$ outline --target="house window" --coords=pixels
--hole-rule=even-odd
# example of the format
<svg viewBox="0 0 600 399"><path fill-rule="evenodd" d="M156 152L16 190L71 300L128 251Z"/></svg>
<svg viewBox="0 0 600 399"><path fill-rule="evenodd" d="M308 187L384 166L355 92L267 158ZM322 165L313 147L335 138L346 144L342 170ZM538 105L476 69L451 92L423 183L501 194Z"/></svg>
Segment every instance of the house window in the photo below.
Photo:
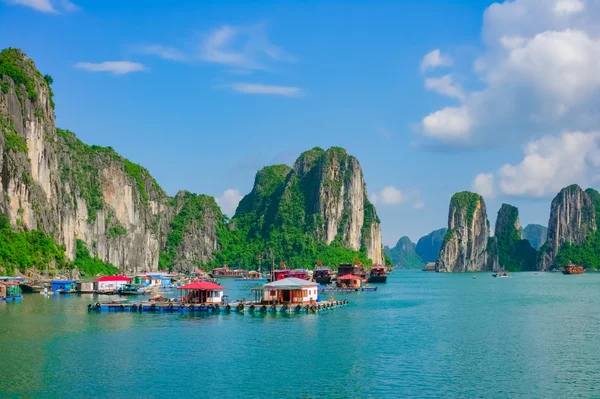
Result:
<svg viewBox="0 0 600 399"><path fill-rule="evenodd" d="M270 296L275 296L276 295L276 291L275 290L271 290L270 292Z"/></svg>

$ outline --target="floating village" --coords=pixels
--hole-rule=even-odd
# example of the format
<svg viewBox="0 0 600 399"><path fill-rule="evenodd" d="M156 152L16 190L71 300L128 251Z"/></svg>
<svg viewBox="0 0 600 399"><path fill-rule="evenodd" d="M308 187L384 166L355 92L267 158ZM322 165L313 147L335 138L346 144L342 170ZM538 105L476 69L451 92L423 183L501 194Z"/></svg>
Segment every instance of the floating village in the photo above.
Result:
<svg viewBox="0 0 600 399"><path fill-rule="evenodd" d="M334 293L376 292L379 284L387 283L387 275L393 271L383 266L373 266L367 271L363 265L358 264L341 264L335 269L317 266L314 270L300 269L287 269L283 263L281 269L263 272L225 266L207 271L199 270L186 274L162 272L151 272L132 275L97 276L90 281L67 279L52 279L0 276L0 300L11 301L23 301L23 294L56 295L91 294L98 299L87 304L88 311L105 312L203 312L222 313L226 312L271 313L315 313L347 305L349 299L335 300ZM254 283L246 298L230 299L225 287L219 283L222 278L237 282Z"/></svg>

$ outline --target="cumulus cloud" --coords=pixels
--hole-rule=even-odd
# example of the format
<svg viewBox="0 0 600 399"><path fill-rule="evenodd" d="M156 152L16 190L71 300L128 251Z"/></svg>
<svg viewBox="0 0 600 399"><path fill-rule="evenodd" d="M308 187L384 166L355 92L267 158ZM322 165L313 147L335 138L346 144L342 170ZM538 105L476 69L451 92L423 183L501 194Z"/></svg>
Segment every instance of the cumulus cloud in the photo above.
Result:
<svg viewBox="0 0 600 399"><path fill-rule="evenodd" d="M79 6L67 0L57 0L53 1L47 0L7 0L8 4L24 6L35 10L40 12L47 13L52 13L56 14L62 12L73 12L79 10Z"/></svg>
<svg viewBox="0 0 600 399"><path fill-rule="evenodd" d="M220 196L216 197L216 202L221 208L224 213L230 216L234 215L236 210L239 203L243 197L238 189L226 189Z"/></svg>
<svg viewBox="0 0 600 399"><path fill-rule="evenodd" d="M413 208L419 210L424 208L425 206L424 202L422 200L418 200L413 203Z"/></svg>
<svg viewBox="0 0 600 399"><path fill-rule="evenodd" d="M494 185L494 175L491 173L479 173L474 179L472 186L472 191L476 192L486 198L493 198L495 194Z"/></svg>
<svg viewBox="0 0 600 399"><path fill-rule="evenodd" d="M446 96L456 98L463 101L465 94L460 85L455 82L453 76L450 74L438 78L427 78L425 81L425 85L426 89L433 91Z"/></svg>
<svg viewBox="0 0 600 399"><path fill-rule="evenodd" d="M200 47L200 59L206 62L219 64L243 70L263 70L268 68L268 64L272 62L294 62L295 58L286 54L283 50L271 43L268 38L263 23L249 27L225 25L216 29L204 37Z"/></svg>
<svg viewBox="0 0 600 399"><path fill-rule="evenodd" d="M435 49L424 56L421 62L421 71L423 72L429 69L432 69L437 67L448 66L453 66L453 60L449 57L441 53L439 49Z"/></svg>
<svg viewBox="0 0 600 399"><path fill-rule="evenodd" d="M74 65L75 67L81 69L92 72L108 72L114 75L122 75L127 74L133 72L145 71L147 69L143 64L135 62L125 61L105 61L107 62L97 63L80 62Z"/></svg>
<svg viewBox="0 0 600 399"><path fill-rule="evenodd" d="M373 204L378 205L399 205L403 202L404 198L403 193L397 188L393 186L386 186L379 192L375 192L371 194L369 198Z"/></svg>
<svg viewBox="0 0 600 399"><path fill-rule="evenodd" d="M483 39L487 50L474 62L475 78L484 84L480 90L465 93L449 79L425 82L427 88L455 98L462 103L456 107L446 107L431 113L422 119L421 126L424 135L430 138L467 143L514 139L523 140L542 135L552 129L586 131L597 130L600 126L600 114L596 111L600 105L600 26L596 22L600 16L600 4L575 0L516 0L492 5L484 12Z"/></svg>
<svg viewBox="0 0 600 399"><path fill-rule="evenodd" d="M231 83L230 88L235 91L246 94L273 95L283 96L290 97L298 97L303 96L304 92L301 88L289 86L281 86L261 84L251 83L238 82L236 83Z"/></svg>
<svg viewBox="0 0 600 399"><path fill-rule="evenodd" d="M573 183L577 183L583 186L589 186L600 181L600 133L594 132L587 133L579 132L566 132L557 136L545 136L540 139L531 141L525 145L523 158L518 164L506 164L498 169L496 176L499 180L499 189L503 194L517 196L543 197L555 195L560 189ZM475 179L473 186L474 190L485 196L481 190L493 189L494 176L490 174L479 174Z"/></svg>

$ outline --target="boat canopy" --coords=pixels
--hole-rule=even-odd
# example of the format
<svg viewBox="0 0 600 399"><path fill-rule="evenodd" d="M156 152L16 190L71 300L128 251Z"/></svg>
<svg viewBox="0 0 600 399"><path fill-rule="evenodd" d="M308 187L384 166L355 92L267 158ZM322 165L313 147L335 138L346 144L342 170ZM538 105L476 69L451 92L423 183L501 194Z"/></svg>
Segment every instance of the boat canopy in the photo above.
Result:
<svg viewBox="0 0 600 399"><path fill-rule="evenodd" d="M216 290L214 291L222 290L225 288L224 287L214 283L208 282L194 282L192 283L178 287L177 288L181 290Z"/></svg>
<svg viewBox="0 0 600 399"><path fill-rule="evenodd" d="M103 276L93 281L96 282L102 282L121 281L131 281L132 279L128 277L124 276Z"/></svg>

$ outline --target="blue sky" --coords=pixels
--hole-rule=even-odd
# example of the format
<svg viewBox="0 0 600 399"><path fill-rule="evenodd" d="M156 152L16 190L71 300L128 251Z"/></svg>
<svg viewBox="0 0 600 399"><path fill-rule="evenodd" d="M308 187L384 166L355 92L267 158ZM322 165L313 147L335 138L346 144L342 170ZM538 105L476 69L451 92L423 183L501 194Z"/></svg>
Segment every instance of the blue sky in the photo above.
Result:
<svg viewBox="0 0 600 399"><path fill-rule="evenodd" d="M393 244L403 234L415 239L447 223L448 201L453 192L474 189L485 196L491 223L503 201L520 207L521 223L547 223L550 198L567 184L597 185L600 154L597 143L598 120L594 113L598 104L600 43L594 21L599 6L585 0L517 0L496 5L489 1L415 1L409 2L300 4L296 2L245 2L147 1L143 3L118 1L0 0L0 47L19 47L35 60L39 70L54 77L57 125L72 130L88 144L110 145L126 157L146 167L170 195L181 189L217 196L226 211L231 213L236 199L250 191L256 170L270 163L292 163L301 152L312 147L343 146L361 161L369 193L375 200L382 222L384 244Z"/></svg>

